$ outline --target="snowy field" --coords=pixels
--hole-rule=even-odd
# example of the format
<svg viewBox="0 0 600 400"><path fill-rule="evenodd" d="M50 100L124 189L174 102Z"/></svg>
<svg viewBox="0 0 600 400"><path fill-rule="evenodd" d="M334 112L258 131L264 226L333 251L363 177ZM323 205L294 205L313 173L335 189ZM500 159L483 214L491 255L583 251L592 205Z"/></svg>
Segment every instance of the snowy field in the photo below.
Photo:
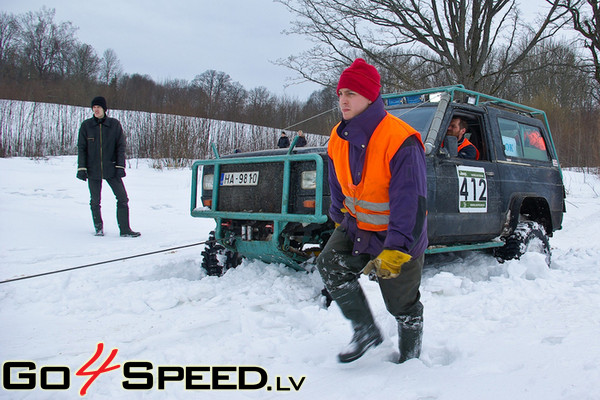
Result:
<svg viewBox="0 0 600 400"><path fill-rule="evenodd" d="M551 240L554 260L550 269L536 253L501 265L488 254L475 252L428 257L422 283L425 324L422 357L399 365L389 361L397 355L396 322L385 309L376 283L361 280L386 341L354 363L341 366L335 357L351 337L350 327L335 305L326 310L320 306L319 292L322 286L318 274L296 272L283 266L247 261L221 278L207 277L200 268L201 245L47 276L0 284L0 359L3 365L0 399L77 399L89 378L75 373L94 356L99 342L105 349L88 371L97 370L115 348L115 358L104 367L121 366L115 370L101 374L87 388L88 399L403 399L479 400L484 399L600 399L600 182L596 176L565 171L568 202L563 228ZM87 185L75 178L76 157L59 157L46 160L0 159L0 281L205 241L215 222L189 216L191 174L189 170L155 170L147 160L130 160L125 183L130 199L132 229L142 231L140 239L120 238L116 224L114 196L106 184L102 193L106 237L93 237ZM29 361L35 370L15 369L6 377L9 361ZM35 390L6 390L8 384L30 384L35 376ZM69 376L68 390L42 390L40 385L65 386L64 376ZM178 373L184 372L193 390L186 390L186 379ZM168 377L160 391L161 375ZM124 382L139 389L123 389Z"/></svg>

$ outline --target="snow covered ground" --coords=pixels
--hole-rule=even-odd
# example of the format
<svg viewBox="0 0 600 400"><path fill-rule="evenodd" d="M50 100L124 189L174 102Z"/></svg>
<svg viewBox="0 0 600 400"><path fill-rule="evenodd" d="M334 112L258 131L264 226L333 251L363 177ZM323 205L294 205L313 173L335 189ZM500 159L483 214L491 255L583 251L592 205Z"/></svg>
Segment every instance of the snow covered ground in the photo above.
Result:
<svg viewBox="0 0 600 400"><path fill-rule="evenodd" d="M319 305L320 279L316 273L301 273L282 266L247 261L221 278L207 277L200 268L200 246L24 280L0 284L0 360L3 364L1 399L76 399L89 378L75 373L92 358L100 342L105 349L88 371L97 369L116 348L115 358L105 366L121 365L116 370L99 375L87 389L86 399L181 399L196 398L227 399L487 399L600 399L600 182L596 176L565 171L568 202L563 228L552 237L553 263L549 269L540 255L528 254L521 260L500 264L489 255L475 252L429 257L422 282L422 299L425 306L425 327L422 357L399 365L390 362L397 352L396 321L386 312L376 284L363 278L362 283L386 340L353 364L337 364L336 355L351 337L350 327L335 305L326 310ZM125 182L130 198L132 228L142 232L140 239L120 238L116 227L114 197L105 184L103 210L106 237L93 237L87 185L75 179L76 157L59 157L46 160L0 159L0 280L73 267L204 241L215 223L189 216L190 170L155 170L147 160L130 160ZM193 366L207 367L187 370L190 385L206 385L212 389L185 390L185 380L175 380L178 372ZM10 361L34 362L35 370L13 369L6 375ZM6 385L32 383L31 374L36 378L34 390L6 390ZM261 389L229 390L222 386L239 386L239 377ZM68 370L69 390L41 390L41 384L62 386ZM140 386L150 382L152 389L125 390L122 382ZM172 379L159 391L159 375L166 372ZM245 372L236 366L251 366Z"/></svg>

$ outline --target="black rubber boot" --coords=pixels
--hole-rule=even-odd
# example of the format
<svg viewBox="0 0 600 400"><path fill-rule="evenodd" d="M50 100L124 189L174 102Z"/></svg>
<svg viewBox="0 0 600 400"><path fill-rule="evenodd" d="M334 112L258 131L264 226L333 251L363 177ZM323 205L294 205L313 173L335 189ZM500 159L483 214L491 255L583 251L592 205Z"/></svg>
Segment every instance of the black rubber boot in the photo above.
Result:
<svg viewBox="0 0 600 400"><path fill-rule="evenodd" d="M423 324L423 318L421 314L416 316L402 316L396 317L398 324L399 346L399 350L400 354L398 363L402 363L410 359L419 358L422 346Z"/></svg>
<svg viewBox="0 0 600 400"><path fill-rule="evenodd" d="M338 360L342 363L348 363L356 360L362 356L369 348L379 345L383 340L381 333L375 323L365 296L358 282L359 281L355 281L347 285L342 289L337 289L331 293L345 317L351 321L354 331L353 337L350 342L344 350L338 354Z"/></svg>
<svg viewBox="0 0 600 400"><path fill-rule="evenodd" d="M348 363L356 360L362 356L369 348L374 347L382 343L383 339L378 328L374 323L373 325L354 326L354 333L351 341L343 351L338 354L339 363Z"/></svg>
<svg viewBox="0 0 600 400"><path fill-rule="evenodd" d="M132 231L129 224L129 211L128 207L117 207L117 221L119 226L120 232L120 237L138 237L142 234L139 232Z"/></svg>

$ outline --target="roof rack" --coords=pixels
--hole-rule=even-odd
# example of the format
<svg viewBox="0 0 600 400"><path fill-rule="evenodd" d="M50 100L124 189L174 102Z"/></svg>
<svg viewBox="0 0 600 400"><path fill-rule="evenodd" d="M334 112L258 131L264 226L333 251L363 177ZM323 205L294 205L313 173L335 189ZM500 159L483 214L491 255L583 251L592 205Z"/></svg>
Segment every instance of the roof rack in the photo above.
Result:
<svg viewBox="0 0 600 400"><path fill-rule="evenodd" d="M436 102L443 97L442 94L448 94L448 101L452 102L457 101L456 94L462 94L467 96L467 103L476 106L489 105L509 109L516 112L527 114L532 117L540 117L545 125L548 132L551 146L555 147L546 113L542 110L503 99L471 90L466 89L462 84L453 85L389 94L382 95L382 97L388 105L415 103Z"/></svg>
<svg viewBox="0 0 600 400"><path fill-rule="evenodd" d="M531 107L496 97L467 89L461 84L439 87L411 91L381 95L389 104L390 100L399 99L396 104L407 103L415 103L414 99L421 97L421 102L426 101L424 96L429 95L430 102L432 95L446 93L450 94L450 102L457 101L457 95L462 94L467 96L467 103L478 106L485 105L493 105L510 109L514 111L528 114L531 116L542 116L547 123L544 111Z"/></svg>

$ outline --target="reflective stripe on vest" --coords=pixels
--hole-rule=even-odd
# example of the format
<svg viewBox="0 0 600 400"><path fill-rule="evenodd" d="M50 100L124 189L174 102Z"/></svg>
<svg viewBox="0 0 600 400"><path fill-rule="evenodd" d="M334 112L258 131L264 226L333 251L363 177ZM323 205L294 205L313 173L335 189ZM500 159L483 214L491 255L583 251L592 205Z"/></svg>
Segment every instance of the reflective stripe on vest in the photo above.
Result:
<svg viewBox="0 0 600 400"><path fill-rule="evenodd" d="M345 197L344 205L348 211L357 221L357 225L360 229L372 231L386 231L389 221L389 184L391 177L389 162L393 157L406 139L414 134L422 144L419 134L414 129L404 122L388 113L374 131L367 147L361 182L357 185L353 184L348 156L349 152L349 143L338 136L337 131L338 124L332 131L328 147L328 154L333 161L340 186Z"/></svg>
<svg viewBox="0 0 600 400"><path fill-rule="evenodd" d="M385 225L386 230L389 223L389 202L383 203L375 203L354 199L356 198L345 196L344 204L349 213L356 218L358 223L369 224L375 226L381 226ZM384 214L376 214L371 212L380 212Z"/></svg>

